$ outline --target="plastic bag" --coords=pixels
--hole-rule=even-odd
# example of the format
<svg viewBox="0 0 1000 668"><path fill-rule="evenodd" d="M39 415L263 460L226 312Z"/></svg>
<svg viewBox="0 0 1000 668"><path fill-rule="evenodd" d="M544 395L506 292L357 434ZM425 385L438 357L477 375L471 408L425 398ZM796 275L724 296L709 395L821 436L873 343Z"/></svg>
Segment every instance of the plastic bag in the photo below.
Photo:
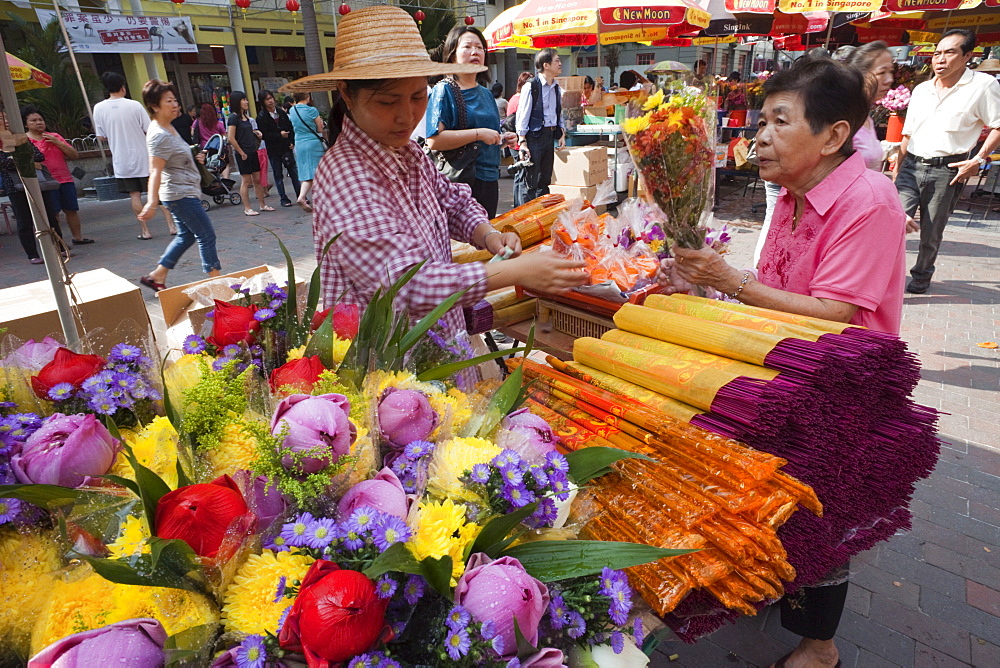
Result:
<svg viewBox="0 0 1000 668"><path fill-rule="evenodd" d="M587 205L582 199L571 201L566 211L560 214L552 231L553 245L553 251L563 257L589 263L593 261L600 224L595 210Z"/></svg>

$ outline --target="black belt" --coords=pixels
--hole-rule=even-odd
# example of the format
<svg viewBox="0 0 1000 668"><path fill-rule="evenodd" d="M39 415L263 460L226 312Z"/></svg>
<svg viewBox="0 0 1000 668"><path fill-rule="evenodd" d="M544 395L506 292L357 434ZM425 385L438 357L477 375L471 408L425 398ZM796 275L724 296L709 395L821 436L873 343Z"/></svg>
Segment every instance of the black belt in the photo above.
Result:
<svg viewBox="0 0 1000 668"><path fill-rule="evenodd" d="M964 161L968 159L968 153L963 154L958 154L950 156L927 158L911 154L915 161L921 164L935 167L946 166L949 164L956 162Z"/></svg>
<svg viewBox="0 0 1000 668"><path fill-rule="evenodd" d="M542 128L542 130L546 130L555 131L561 128L558 126L546 126Z"/></svg>

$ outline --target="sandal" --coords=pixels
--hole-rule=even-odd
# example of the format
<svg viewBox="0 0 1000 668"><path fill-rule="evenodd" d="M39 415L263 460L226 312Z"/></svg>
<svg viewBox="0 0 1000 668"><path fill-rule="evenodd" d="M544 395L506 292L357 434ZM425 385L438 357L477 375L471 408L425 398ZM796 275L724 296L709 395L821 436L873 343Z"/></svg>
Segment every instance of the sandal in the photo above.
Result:
<svg viewBox="0 0 1000 668"><path fill-rule="evenodd" d="M247 216L257 216L261 214L257 211L252 209L248 209L244 210L244 215Z"/></svg>
<svg viewBox="0 0 1000 668"><path fill-rule="evenodd" d="M267 212L272 212L276 210L272 207L267 205L264 205L260 207L260 211Z"/></svg>
<svg viewBox="0 0 1000 668"><path fill-rule="evenodd" d="M85 238L77 240L73 239L73 246L82 245L86 245L95 243L94 239Z"/></svg>
<svg viewBox="0 0 1000 668"><path fill-rule="evenodd" d="M36 257L34 258L30 258L29 260L30 264L37 265L39 265L44 264L44 260L40 257Z"/></svg>
<svg viewBox="0 0 1000 668"><path fill-rule="evenodd" d="M136 238L139 240L149 240L153 239L152 235L148 236L144 236L140 234Z"/></svg>
<svg viewBox="0 0 1000 668"><path fill-rule="evenodd" d="M298 206L305 212L310 213L314 210L312 208L306 201L297 201Z"/></svg>
<svg viewBox="0 0 1000 668"><path fill-rule="evenodd" d="M143 276L138 280L142 285L151 289L155 293L166 289L165 284L157 282L153 280L148 276Z"/></svg>

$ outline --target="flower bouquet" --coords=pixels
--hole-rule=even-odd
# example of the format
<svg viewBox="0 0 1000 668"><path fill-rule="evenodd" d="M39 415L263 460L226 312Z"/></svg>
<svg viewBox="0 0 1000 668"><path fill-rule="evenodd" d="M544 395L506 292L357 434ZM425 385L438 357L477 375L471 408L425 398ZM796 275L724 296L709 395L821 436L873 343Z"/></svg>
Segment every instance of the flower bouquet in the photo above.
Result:
<svg viewBox="0 0 1000 668"><path fill-rule="evenodd" d="M706 93L677 79L663 82L660 89L641 103L629 104L628 117L622 124L622 129L648 200L659 208L664 218L662 226L674 243L686 248L701 248L704 242L705 230L705 217L710 215L714 181L715 112Z"/></svg>
<svg viewBox="0 0 1000 668"><path fill-rule="evenodd" d="M883 98L877 101L876 105L882 107L891 113L898 114L905 111L910 103L911 95L911 91L906 86L900 85L894 89L890 89Z"/></svg>

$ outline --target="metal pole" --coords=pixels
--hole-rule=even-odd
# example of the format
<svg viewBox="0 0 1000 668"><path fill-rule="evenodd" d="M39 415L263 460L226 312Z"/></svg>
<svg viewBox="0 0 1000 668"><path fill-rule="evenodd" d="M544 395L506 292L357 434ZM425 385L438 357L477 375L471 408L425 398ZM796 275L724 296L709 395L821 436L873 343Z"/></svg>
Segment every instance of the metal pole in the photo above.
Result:
<svg viewBox="0 0 1000 668"><path fill-rule="evenodd" d="M829 52L829 44L831 37L832 30L833 24L834 13L830 12L828 18L828 27L824 47Z"/></svg>
<svg viewBox="0 0 1000 668"><path fill-rule="evenodd" d="M29 170L30 174L22 173L24 161L14 160L18 165L18 172L24 186L46 271L53 290L57 312L67 346L72 347L79 345L80 339L69 298L67 286L62 279L61 265L59 259L59 250L51 233L38 181L33 168ZM0 69L0 94L11 131L16 140L22 138L28 142L18 106L17 98L9 68L5 66ZM2 34L0 30L0 52L5 52ZM14 151L30 151L30 147L22 145Z"/></svg>
<svg viewBox="0 0 1000 668"><path fill-rule="evenodd" d="M88 116L90 118L92 130L96 130L96 124L93 117L92 108L86 88L84 84L71 42L63 20L60 7L57 0L53 0L53 4L65 43L85 102ZM108 176L108 160L102 142L96 141L97 145L102 157L102 163L104 166L104 174Z"/></svg>

